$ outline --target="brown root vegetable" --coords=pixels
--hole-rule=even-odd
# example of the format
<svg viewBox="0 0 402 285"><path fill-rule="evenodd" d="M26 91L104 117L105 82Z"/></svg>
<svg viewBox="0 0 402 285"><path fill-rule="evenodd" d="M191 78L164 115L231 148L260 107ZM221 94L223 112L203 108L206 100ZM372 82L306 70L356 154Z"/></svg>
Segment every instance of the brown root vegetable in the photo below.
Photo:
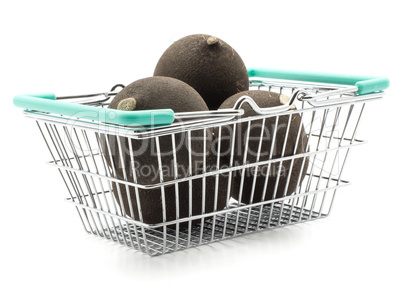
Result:
<svg viewBox="0 0 402 285"><path fill-rule="evenodd" d="M221 154L227 156L233 155L234 164L241 165L245 163L263 162L268 161L259 167L252 167L241 170L234 176L233 183L232 197L239 201L241 190L242 194L241 202L248 204L283 197L292 194L301 183L307 171L309 159L305 158L290 159L291 155L305 153L307 149L307 135L302 124L300 114L278 116L278 121L275 116L264 119L252 120L248 131L248 121L236 124L235 136L233 137L234 125L228 125L222 128ZM249 96L262 108L280 106L287 103L288 99L285 95L259 90L252 90L239 93L230 97L221 105L220 109L232 108L241 96ZM242 105L245 113L240 117L244 118L258 115L247 102ZM283 158L287 158L281 162L268 163L270 159Z"/></svg>
<svg viewBox="0 0 402 285"><path fill-rule="evenodd" d="M154 72L154 76L166 76L176 78L187 83L195 89L203 98L208 106L212 110L216 110L225 99L241 91L248 90L249 86L249 80L247 70L242 59L234 49L222 40L209 35L199 34L184 37L173 43L162 55L157 64Z"/></svg>

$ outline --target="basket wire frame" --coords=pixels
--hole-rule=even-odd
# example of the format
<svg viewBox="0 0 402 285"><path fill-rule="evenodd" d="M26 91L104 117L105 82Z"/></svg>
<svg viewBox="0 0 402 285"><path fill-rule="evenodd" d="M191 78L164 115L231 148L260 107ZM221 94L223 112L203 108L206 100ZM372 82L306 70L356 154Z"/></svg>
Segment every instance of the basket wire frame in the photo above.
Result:
<svg viewBox="0 0 402 285"><path fill-rule="evenodd" d="M101 145L101 135L105 134L105 130L64 124L60 121L54 121L38 116L35 120L52 158L51 164L57 168L67 189L67 201L75 206L85 230L89 233L120 243L152 256L158 255L255 232L323 218L330 214L337 189L350 184L342 178L345 166L351 148L365 142L355 138L365 105L364 101L355 102L351 100L334 106L312 107L307 102L299 102L298 108L288 112L288 121L282 154L279 158L272 158L272 148L268 160L260 160L263 132L261 128L256 159L253 163L247 163L247 151L244 152L243 163L239 165L234 164L234 144L232 144L229 166L223 169L218 155L215 170L207 170L205 162L207 150L206 133L211 125L199 126L195 129L184 129L154 137L157 151L159 173L159 182L154 185L143 185L138 183L135 171L131 180L123 168L123 179L118 179L114 174L116 170L113 164L109 165ZM246 171L257 171L258 167L266 166L268 173L272 165L290 161L290 173L296 159L302 159L302 169L308 158L308 166L306 175L299 174L296 192L284 197L277 193L279 176L276 181L275 191L271 200L252 203L256 185L256 176L254 176L250 203L243 203L235 200L229 195L235 173L241 173L240 187L239 191L241 196ZM191 149L193 133L198 130L203 132L203 170L201 174L165 181L162 169L160 142L161 137L170 137L172 144L172 155L174 176L178 177L176 150L176 134L186 134L189 155L188 170L192 173ZM159 191L161 199L163 222L156 224L148 224L144 222L142 214L140 190ZM274 142L280 113L232 120L225 123L216 124L218 141L217 152L221 151L222 126L231 125L233 130L232 137L236 136L236 126L244 122L248 124L245 140L247 150L251 123L260 121L263 127L267 119L272 117L276 120L273 136ZM296 139L296 145L292 156L284 155L291 118L300 114L301 122ZM202 209L201 214L192 215L192 184L198 179L202 181ZM188 183L189 207L189 217L179 218L179 187L182 183ZM170 185L174 185L174 194L176 198L176 219L167 220L166 209L166 188ZM221 210L217 209L218 192L223 190L217 185L222 176L227 174L226 207ZM282 93L293 92L295 87L291 87L259 84L256 88ZM208 187L214 187L214 211L206 212L205 198ZM297 141L300 137L303 124L307 137L307 143L305 151L296 155ZM134 206L131 202L129 187L133 187L137 203L139 218L134 220ZM134 167L136 159L133 153L135 139L128 139L130 165ZM123 190L128 198L130 208L121 207ZM120 160L124 161L122 146L117 138ZM215 184L211 186L206 183L207 177L215 177ZM106 134L106 144L111 161L111 146ZM130 137L130 133L116 134L119 138ZM117 187L117 193L113 194L112 187L113 182ZM265 180L264 191L267 189L268 174ZM323 92L318 87L316 93ZM184 223L187 227L181 228Z"/></svg>

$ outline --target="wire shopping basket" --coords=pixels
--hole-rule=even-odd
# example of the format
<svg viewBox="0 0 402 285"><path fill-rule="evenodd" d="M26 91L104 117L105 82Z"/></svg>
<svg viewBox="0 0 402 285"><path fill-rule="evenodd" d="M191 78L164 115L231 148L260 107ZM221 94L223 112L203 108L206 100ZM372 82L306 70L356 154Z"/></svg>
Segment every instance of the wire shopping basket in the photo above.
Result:
<svg viewBox="0 0 402 285"><path fill-rule="evenodd" d="M116 94L114 90L104 93L63 97L57 97L53 94L19 95L14 98L14 105L23 108L26 116L35 120L52 158L51 164L58 169L66 188L67 201L76 208L86 231L154 256L250 233L322 218L330 214L337 189L350 184L343 177L343 172L351 147L365 143L355 137L366 102L381 98L390 81L385 78L260 69L249 69L250 90L266 90L286 95L288 99L281 106L262 108L249 96L240 97L233 108L213 111L175 113L171 110L123 111L105 108ZM145 145L152 145L153 152L146 152L147 156L137 154L137 150ZM246 107L255 112L254 116L242 116ZM272 128L267 134L264 129L268 125ZM179 141L185 146L179 149ZM240 142L235 142L240 133ZM143 179L149 175L153 179Z"/></svg>

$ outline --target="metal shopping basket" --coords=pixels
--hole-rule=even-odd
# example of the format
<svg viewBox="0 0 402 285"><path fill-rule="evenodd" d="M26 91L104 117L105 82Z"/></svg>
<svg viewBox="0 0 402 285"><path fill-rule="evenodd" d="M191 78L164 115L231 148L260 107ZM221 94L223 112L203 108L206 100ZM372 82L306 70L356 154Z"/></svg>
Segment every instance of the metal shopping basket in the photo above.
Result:
<svg viewBox="0 0 402 285"><path fill-rule="evenodd" d="M126 112L105 108L117 92L111 92L77 96L57 97L53 94L19 95L14 98L14 104L25 109L23 114L35 120L52 158L51 164L58 169L67 190L67 201L76 208L86 231L154 256L250 233L322 218L330 214L336 192L340 188L349 184L343 177L343 172L351 147L365 143L355 137L366 102L381 98L389 83L387 78L262 69L249 69L250 90L266 90L287 95L289 100L279 107L261 108L249 96L240 97L233 109L201 112L175 113L171 110L157 110ZM264 134L252 138L249 129L254 123L272 121L275 127L271 138L272 146L279 132L278 120L287 119L284 130L285 140L300 139L303 127L307 141L304 151L287 154L283 151L277 156L261 156ZM142 183L139 175L127 168L134 167L137 159L134 154L135 145L152 140L156 150L157 180L151 183ZM296 162L301 162L305 170L297 175L296 191L286 192L290 178L285 181L285 191L279 190L279 175L269 176L267 169L264 183L257 183L256 179L246 180L246 173L256 173L257 169L285 165L296 168ZM230 151L225 162L221 154L224 129L230 127L233 131L240 125L246 125L244 157L237 163ZM190 170L183 175L178 175L176 141L181 135L187 143L188 161L185 165ZM173 178L168 179L163 172L164 163L161 157L162 141L171 141L172 152ZM201 137L201 171L193 171L191 144L195 135ZM215 147L217 154L211 160L208 155L207 132L218 138ZM248 186L252 198L248 201L233 198L233 190L242 192ZM259 148L252 162L246 158L251 138ZM291 138L289 134L290 124L296 116L301 122L296 136ZM241 117L245 104L254 109L256 116ZM119 174L112 156L116 155L125 166ZM260 194L270 187L274 190L269 200ZM123 143L128 150L125 155L122 149ZM110 146L113 142L116 147L114 151ZM234 131L230 135L234 138Z"/></svg>

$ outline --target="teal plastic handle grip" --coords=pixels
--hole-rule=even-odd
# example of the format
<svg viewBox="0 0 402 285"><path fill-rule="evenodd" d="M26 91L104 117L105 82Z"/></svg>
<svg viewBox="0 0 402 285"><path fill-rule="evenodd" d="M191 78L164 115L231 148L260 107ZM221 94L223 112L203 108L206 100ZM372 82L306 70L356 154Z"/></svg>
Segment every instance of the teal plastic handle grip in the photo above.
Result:
<svg viewBox="0 0 402 285"><path fill-rule="evenodd" d="M83 119L87 119L99 122L130 126L170 125L174 120L175 118L173 110L169 109L144 110L134 111L124 111L86 105L60 101L56 100L55 94L49 93L44 94L18 95L14 97L13 102L15 106L27 109L58 114L70 117L77 117Z"/></svg>
<svg viewBox="0 0 402 285"><path fill-rule="evenodd" d="M308 72L300 71L284 70L260 68L251 68L247 70L250 77L261 77L277 79L291 80L304 81L333 84L354 85L358 87L357 95L363 95L375 92L382 91L388 88L390 83L388 78L384 77L361 76L353 75L330 73Z"/></svg>

